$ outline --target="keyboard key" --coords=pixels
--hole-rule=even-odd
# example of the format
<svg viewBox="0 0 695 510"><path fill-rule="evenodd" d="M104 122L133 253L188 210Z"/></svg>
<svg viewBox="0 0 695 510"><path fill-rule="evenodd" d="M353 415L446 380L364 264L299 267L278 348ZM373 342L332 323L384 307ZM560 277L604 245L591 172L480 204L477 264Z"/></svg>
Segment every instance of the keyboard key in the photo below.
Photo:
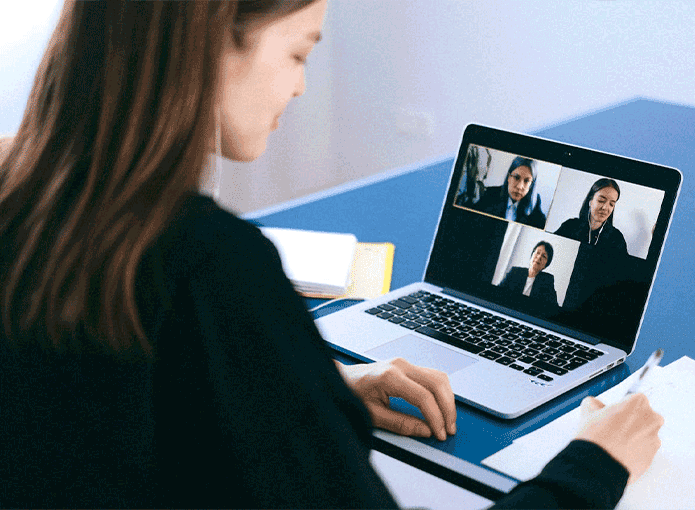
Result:
<svg viewBox="0 0 695 510"><path fill-rule="evenodd" d="M523 371L524 369L524 367L515 363L513 363L509 365L508 364L509 368L511 368L518 371Z"/></svg>
<svg viewBox="0 0 695 510"><path fill-rule="evenodd" d="M536 376L539 374L540 374L544 371L542 369L535 367L530 367L522 372Z"/></svg>
<svg viewBox="0 0 695 510"><path fill-rule="evenodd" d="M553 381L553 378L548 376L544 374L540 374L536 376L537 378L548 382Z"/></svg>
<svg viewBox="0 0 695 510"><path fill-rule="evenodd" d="M460 348L469 352L476 354L484 350L483 348L471 343L440 332L427 326L423 326L414 330L416 331L430 337Z"/></svg>
<svg viewBox="0 0 695 510"><path fill-rule="evenodd" d="M588 362L586 360L582 360L581 362L572 360L574 361L572 361L567 362L564 366L563 364L563 368L565 368L568 370L573 370L580 367L586 363Z"/></svg>
<svg viewBox="0 0 695 510"><path fill-rule="evenodd" d="M568 370L564 368L557 367L549 363L542 361L537 361L533 363L533 366L540 368L548 372L552 373L556 375L562 375L567 374Z"/></svg>
<svg viewBox="0 0 695 510"><path fill-rule="evenodd" d="M399 324L405 321L406 320L400 317L396 316L389 319L387 320L395 324Z"/></svg>
<svg viewBox="0 0 695 510"><path fill-rule="evenodd" d="M514 359L504 356L501 357L496 359L495 362L496 362L503 365L511 365L509 364L513 363Z"/></svg>
<svg viewBox="0 0 695 510"><path fill-rule="evenodd" d="M577 351L573 353L575 357L580 357L584 359L592 361L593 360L597 358L598 358L598 356L587 351Z"/></svg>
<svg viewBox="0 0 695 510"><path fill-rule="evenodd" d="M366 310L367 313L374 315L376 315L380 313L383 313L383 310L377 307L378 308L374 308Z"/></svg>
<svg viewBox="0 0 695 510"><path fill-rule="evenodd" d="M480 356L486 358L486 359L495 360L501 357L501 354L496 353L491 351L485 351L480 353Z"/></svg>

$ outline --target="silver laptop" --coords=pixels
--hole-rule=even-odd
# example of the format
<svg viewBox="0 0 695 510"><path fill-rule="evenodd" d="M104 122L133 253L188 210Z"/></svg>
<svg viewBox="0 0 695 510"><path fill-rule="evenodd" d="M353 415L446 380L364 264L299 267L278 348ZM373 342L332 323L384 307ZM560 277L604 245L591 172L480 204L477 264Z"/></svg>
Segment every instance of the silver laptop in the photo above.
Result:
<svg viewBox="0 0 695 510"><path fill-rule="evenodd" d="M366 361L402 357L418 365L436 368L447 373L457 400L503 418L516 418L624 361L633 352L681 184L681 173L676 169L529 136L471 124L466 127L454 165L422 281L317 319L318 328L329 343Z"/></svg>

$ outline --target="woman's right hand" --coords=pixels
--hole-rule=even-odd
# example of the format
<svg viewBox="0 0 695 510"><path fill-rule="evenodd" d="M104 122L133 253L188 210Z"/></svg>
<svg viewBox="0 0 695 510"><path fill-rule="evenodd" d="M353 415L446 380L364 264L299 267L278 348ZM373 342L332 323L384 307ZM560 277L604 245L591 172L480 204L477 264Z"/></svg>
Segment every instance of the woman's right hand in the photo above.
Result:
<svg viewBox="0 0 695 510"><path fill-rule="evenodd" d="M601 447L629 471L628 485L638 479L648 468L661 445L658 432L664 422L664 418L652 409L645 394L637 393L616 404L607 407L594 397L586 397L581 403L582 424L576 438L592 442Z"/></svg>

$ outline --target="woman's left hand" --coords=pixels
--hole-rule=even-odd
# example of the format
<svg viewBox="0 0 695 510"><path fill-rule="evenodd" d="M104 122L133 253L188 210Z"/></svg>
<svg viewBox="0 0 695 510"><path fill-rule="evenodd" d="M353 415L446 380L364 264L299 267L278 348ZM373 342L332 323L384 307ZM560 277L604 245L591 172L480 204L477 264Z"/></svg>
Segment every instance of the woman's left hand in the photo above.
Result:
<svg viewBox="0 0 695 510"><path fill-rule="evenodd" d="M351 365L336 364L347 384L366 406L371 416L374 426L407 436L429 437L433 434L440 440L445 440L448 434L452 435L456 433L456 407L453 393L446 374L434 369L416 366L401 358L388 361ZM400 397L419 408L426 421L411 415L391 410L389 397Z"/></svg>

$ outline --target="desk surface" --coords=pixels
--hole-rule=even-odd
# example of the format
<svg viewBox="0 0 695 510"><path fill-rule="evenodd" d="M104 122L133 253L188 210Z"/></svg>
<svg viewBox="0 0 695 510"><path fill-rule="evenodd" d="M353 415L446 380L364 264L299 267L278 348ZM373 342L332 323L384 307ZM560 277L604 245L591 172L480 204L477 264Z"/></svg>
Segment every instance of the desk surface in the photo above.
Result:
<svg viewBox="0 0 695 510"><path fill-rule="evenodd" d="M695 266L692 255L695 244L694 206L695 196L695 108L639 99L533 133L542 137L675 167L683 173L683 185L635 351L624 364L556 399L534 411L514 420L498 419L458 403L458 434L442 443L432 439L418 441L477 465L486 457L510 444L514 438L534 430L576 406L584 396L599 394L637 370L657 346L665 348L664 365L686 355L695 356L695 346L691 338L691 303L695 303ZM295 204L254 215L254 219L265 225L271 226L354 233L361 242L391 241L396 245L392 283L392 289L421 280L453 163L454 156L385 173L380 177L338 188ZM410 407L397 401L396 406Z"/></svg>

